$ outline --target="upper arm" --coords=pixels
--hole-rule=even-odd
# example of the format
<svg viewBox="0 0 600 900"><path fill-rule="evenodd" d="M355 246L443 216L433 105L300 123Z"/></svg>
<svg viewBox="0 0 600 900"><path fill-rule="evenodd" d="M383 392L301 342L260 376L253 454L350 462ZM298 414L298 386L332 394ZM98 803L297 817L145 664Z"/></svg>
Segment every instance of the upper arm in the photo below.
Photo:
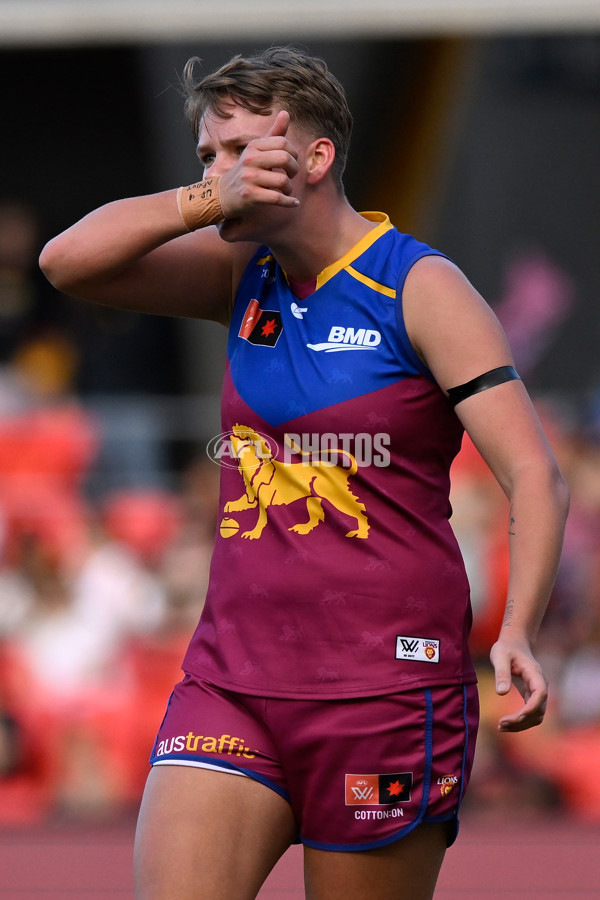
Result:
<svg viewBox="0 0 600 900"><path fill-rule="evenodd" d="M491 309L459 270L450 262L440 257L426 257L415 264L407 278L403 295L403 307L407 333L417 352L424 360L443 391L469 381L496 367L513 364L510 348L502 327ZM456 406L456 412L469 435L505 490L509 494L519 471L531 466L555 472L556 462L534 407L521 381L510 381L466 398Z"/></svg>
<svg viewBox="0 0 600 900"><path fill-rule="evenodd" d="M408 335L416 351L426 363L443 391L464 383L496 367L513 364L510 348L499 322L492 310L459 269L446 259L438 256L430 256L421 259L413 266L406 279L402 298L404 318Z"/></svg>
<svg viewBox="0 0 600 900"><path fill-rule="evenodd" d="M97 288L95 297L89 289L85 298L105 304L142 312L173 316L204 318L228 324L236 289L242 274L255 249L255 244L228 244L221 239L215 226L178 237L158 247Z"/></svg>
<svg viewBox="0 0 600 900"><path fill-rule="evenodd" d="M243 243L234 244L223 241L216 227L210 226L185 234L173 190L156 194L115 201L93 211L47 243L40 256L40 267L58 290L86 300L129 310L165 315L199 317L227 323L239 279L255 248L255 244Z"/></svg>

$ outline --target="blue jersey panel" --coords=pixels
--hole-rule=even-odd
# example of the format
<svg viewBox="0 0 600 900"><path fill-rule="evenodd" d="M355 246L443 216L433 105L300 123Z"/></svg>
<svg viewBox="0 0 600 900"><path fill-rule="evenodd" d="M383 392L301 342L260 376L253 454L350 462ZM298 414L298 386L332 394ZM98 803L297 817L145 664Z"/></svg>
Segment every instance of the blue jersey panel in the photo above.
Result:
<svg viewBox="0 0 600 900"><path fill-rule="evenodd" d="M291 291L285 274L265 247L259 250L250 264L240 286L234 310L228 347L231 376L237 390L248 406L273 426L309 413L387 387L405 376L430 374L412 348L405 333L401 310L401 290L410 267L420 258L437 252L407 235L400 235L385 218L357 247L355 256L344 259L345 264L317 282L317 290L300 302ZM247 378L248 371L256 374L254 378Z"/></svg>

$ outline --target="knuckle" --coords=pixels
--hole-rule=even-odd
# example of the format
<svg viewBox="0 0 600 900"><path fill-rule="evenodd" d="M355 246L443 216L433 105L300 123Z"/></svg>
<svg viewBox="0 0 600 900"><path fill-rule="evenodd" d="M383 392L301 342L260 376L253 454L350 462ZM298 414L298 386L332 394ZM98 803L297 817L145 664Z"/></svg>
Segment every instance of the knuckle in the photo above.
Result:
<svg viewBox="0 0 600 900"><path fill-rule="evenodd" d="M248 144L244 151L242 157L244 167L252 167L256 166L258 160L260 155L260 151L255 147L252 144Z"/></svg>
<svg viewBox="0 0 600 900"><path fill-rule="evenodd" d="M289 180L287 174L283 172L278 172L274 174L276 175L275 182L276 187L280 189L286 189L289 185Z"/></svg>

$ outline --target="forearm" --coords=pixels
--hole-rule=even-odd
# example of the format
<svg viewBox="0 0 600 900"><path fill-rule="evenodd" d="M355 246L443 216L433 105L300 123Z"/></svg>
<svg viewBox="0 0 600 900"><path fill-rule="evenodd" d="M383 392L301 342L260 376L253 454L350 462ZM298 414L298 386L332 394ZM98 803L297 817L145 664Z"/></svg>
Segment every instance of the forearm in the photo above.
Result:
<svg viewBox="0 0 600 900"><path fill-rule="evenodd" d="M497 640L491 650L490 658L495 670L496 690L502 696L510 690L511 681L515 683L524 701L520 708L503 716L499 723L499 730L506 732L521 731L540 724L544 718L548 695L548 685L541 666L533 654L533 648L555 579L561 551L564 527L568 508L568 489L557 468L550 463L534 467L518 474L511 496L509 533L510 551L510 571L505 618Z"/></svg>
<svg viewBox="0 0 600 900"><path fill-rule="evenodd" d="M96 287L107 283L124 272L147 254L168 241L187 232L177 206L175 189L160 193L115 201L92 212L50 241L40 255L40 266L51 283L61 291L84 296Z"/></svg>
<svg viewBox="0 0 600 900"><path fill-rule="evenodd" d="M562 546L565 523L568 510L568 489L557 468L551 465L543 467L533 466L517 474L511 495L508 529L510 568L505 617L501 631L508 640L525 639L531 647L535 641L556 577Z"/></svg>

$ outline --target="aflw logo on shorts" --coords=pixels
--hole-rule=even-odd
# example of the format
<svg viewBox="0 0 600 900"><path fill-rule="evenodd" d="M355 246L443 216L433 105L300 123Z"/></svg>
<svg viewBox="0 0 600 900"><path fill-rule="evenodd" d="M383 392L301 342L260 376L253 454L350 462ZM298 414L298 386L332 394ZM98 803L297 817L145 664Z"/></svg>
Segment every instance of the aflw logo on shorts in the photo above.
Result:
<svg viewBox="0 0 600 900"><path fill-rule="evenodd" d="M346 805L387 805L410 801L413 777L412 773L396 773L384 775L366 775L346 774L345 778L346 798Z"/></svg>
<svg viewBox="0 0 600 900"><path fill-rule="evenodd" d="M430 663L439 663L440 659L440 644L439 640L412 636L397 636L396 641L396 659L420 661Z"/></svg>

